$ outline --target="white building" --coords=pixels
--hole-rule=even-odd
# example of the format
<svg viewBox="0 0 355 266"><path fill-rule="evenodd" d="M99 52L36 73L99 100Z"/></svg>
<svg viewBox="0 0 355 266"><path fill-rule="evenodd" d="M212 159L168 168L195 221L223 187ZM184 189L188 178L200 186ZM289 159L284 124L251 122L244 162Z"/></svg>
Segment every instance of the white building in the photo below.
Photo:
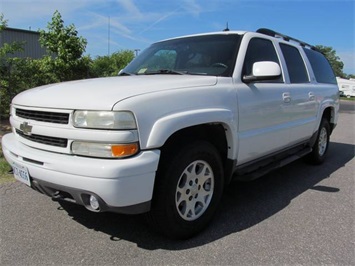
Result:
<svg viewBox="0 0 355 266"><path fill-rule="evenodd" d="M340 94L341 96L345 96L348 98L355 96L355 79L345 79L337 77L337 81L339 89Z"/></svg>

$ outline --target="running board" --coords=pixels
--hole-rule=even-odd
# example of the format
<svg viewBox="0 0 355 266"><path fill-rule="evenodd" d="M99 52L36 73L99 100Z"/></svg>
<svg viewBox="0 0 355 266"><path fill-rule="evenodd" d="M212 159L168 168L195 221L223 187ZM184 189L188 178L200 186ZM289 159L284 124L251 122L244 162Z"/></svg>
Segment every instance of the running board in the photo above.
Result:
<svg viewBox="0 0 355 266"><path fill-rule="evenodd" d="M262 161L246 167L241 167L243 168L237 170L233 176L233 179L241 181L251 181L256 179L276 169L284 166L291 163L296 160L297 160L311 152L312 152L312 148L307 146L293 154L278 160L274 158L268 158ZM265 160L270 162L265 165Z"/></svg>

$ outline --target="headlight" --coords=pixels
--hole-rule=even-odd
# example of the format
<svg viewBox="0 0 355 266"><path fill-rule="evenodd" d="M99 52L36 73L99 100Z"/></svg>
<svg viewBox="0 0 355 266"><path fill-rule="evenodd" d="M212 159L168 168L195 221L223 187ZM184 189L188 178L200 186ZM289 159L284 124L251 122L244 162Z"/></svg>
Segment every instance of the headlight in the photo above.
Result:
<svg viewBox="0 0 355 266"><path fill-rule="evenodd" d="M138 143L120 144L116 144L96 143L92 142L74 141L71 148L73 154L87 156L91 157L112 158L123 158L135 155L139 150Z"/></svg>
<svg viewBox="0 0 355 266"><path fill-rule="evenodd" d="M129 129L135 129L137 128L135 120L133 113L126 111L75 111L73 117L73 126L81 128L104 129L118 129L122 130Z"/></svg>

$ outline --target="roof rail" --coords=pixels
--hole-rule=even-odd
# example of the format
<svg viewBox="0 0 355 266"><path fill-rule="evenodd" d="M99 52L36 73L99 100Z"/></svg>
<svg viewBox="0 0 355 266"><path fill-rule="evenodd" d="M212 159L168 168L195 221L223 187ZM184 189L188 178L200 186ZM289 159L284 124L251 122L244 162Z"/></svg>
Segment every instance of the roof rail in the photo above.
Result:
<svg viewBox="0 0 355 266"><path fill-rule="evenodd" d="M318 51L318 49L314 46L307 43L294 38L278 32L274 31L270 29L265 28L261 28L256 31L258 33L259 33L274 37L279 38L281 38L286 41L291 41L299 43L302 47L309 47L310 49Z"/></svg>

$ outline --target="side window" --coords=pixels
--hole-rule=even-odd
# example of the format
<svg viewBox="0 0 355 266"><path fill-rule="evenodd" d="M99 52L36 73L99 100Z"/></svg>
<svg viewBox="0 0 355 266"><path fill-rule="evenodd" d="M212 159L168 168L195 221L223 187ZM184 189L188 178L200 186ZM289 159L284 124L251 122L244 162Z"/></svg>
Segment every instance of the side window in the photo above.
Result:
<svg viewBox="0 0 355 266"><path fill-rule="evenodd" d="M305 83L309 82L309 80L305 65L303 60L297 48L294 47L289 45L284 44L280 44L280 47L284 56L290 78L290 82L293 83Z"/></svg>
<svg viewBox="0 0 355 266"><path fill-rule="evenodd" d="M325 83L336 84L336 78L334 73L327 59L319 52L312 50L304 48L303 48L309 60L311 65L317 82L320 83Z"/></svg>
<svg viewBox="0 0 355 266"><path fill-rule="evenodd" d="M252 73L252 69L253 65L255 62L266 61L271 61L276 63L280 65L278 57L273 44L270 40L259 38L254 38L250 40L247 50L243 67L243 75L251 75ZM282 82L282 78L281 77L278 79L271 82Z"/></svg>

